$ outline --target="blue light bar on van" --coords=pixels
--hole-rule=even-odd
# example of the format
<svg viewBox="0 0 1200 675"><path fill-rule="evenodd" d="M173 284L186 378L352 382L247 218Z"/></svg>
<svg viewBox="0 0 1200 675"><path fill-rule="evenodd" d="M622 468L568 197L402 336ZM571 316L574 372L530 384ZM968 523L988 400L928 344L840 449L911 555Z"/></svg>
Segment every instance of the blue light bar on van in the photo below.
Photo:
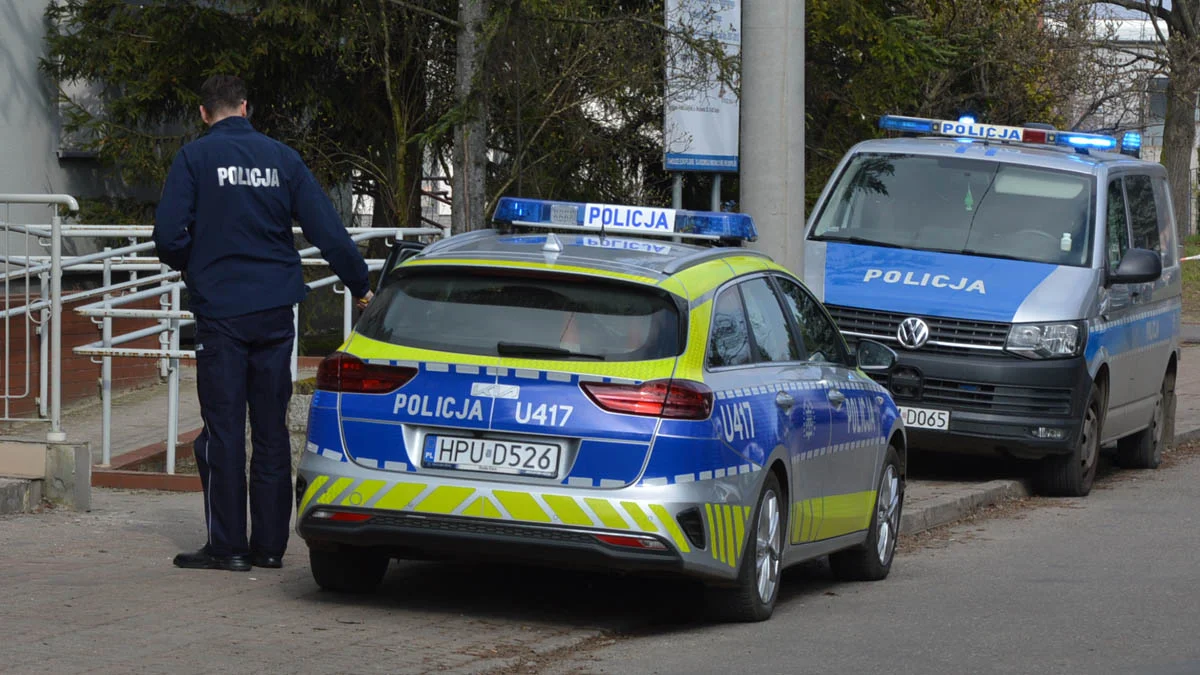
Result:
<svg viewBox="0 0 1200 675"><path fill-rule="evenodd" d="M509 197L501 197L493 216L493 221L554 229L681 237L690 238L753 241L757 238L757 230L750 215L737 213L694 211L641 206L554 201Z"/></svg>
<svg viewBox="0 0 1200 675"><path fill-rule="evenodd" d="M1140 151L1142 143L1142 137L1139 131L1127 131L1122 135L1120 153L1132 156L1136 158L1140 158Z"/></svg>
<svg viewBox="0 0 1200 675"><path fill-rule="evenodd" d="M1081 149L1111 150L1117 147L1117 140L1110 136L1038 128L1018 127L980 123L972 117L965 116L956 121L886 115L879 120L879 128L887 130L914 133L928 133L959 138L1056 145Z"/></svg>
<svg viewBox="0 0 1200 675"><path fill-rule="evenodd" d="M1117 145L1116 139L1109 136L1072 132L1061 132L1058 136L1056 143L1061 146L1080 148L1086 149L1109 150L1115 149Z"/></svg>

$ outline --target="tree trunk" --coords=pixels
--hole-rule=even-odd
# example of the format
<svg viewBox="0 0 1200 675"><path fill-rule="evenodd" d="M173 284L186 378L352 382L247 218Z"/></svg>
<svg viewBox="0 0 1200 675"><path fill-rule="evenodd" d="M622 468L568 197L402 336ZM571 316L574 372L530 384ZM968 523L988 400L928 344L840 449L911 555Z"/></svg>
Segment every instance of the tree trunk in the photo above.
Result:
<svg viewBox="0 0 1200 675"><path fill-rule="evenodd" d="M485 43L481 35L488 8L488 0L461 0L459 15L460 27L457 42L456 77L456 91L459 104L464 106L466 114L455 130L453 154L452 197L452 233L456 234L484 227L485 215L487 152L487 138L486 131L487 109L480 83Z"/></svg>
<svg viewBox="0 0 1200 675"><path fill-rule="evenodd" d="M1194 213L1195 198L1192 181L1192 160L1195 153L1197 100L1200 89L1200 40L1188 38L1173 32L1168 42L1170 69L1166 94L1167 100L1161 161L1166 168L1180 242L1195 230Z"/></svg>

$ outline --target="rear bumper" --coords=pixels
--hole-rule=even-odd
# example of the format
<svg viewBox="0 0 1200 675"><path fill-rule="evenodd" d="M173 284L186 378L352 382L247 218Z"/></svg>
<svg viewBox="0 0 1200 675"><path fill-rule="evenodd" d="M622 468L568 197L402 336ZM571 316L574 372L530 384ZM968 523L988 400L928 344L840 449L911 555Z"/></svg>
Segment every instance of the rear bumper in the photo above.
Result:
<svg viewBox="0 0 1200 675"><path fill-rule="evenodd" d="M302 456L297 479L296 533L312 548L366 547L383 551L396 558L493 560L559 564L611 570L681 574L718 582L733 580L747 545L748 518L765 476L760 469L702 481L661 485L642 485L616 489L580 488L545 482L513 482L378 470L306 451Z"/></svg>
<svg viewBox="0 0 1200 675"><path fill-rule="evenodd" d="M1091 387L1091 378L1084 357L1040 361L943 355L926 355L904 351L892 372L876 379L888 387L899 406L951 411L949 431L939 431L907 427L910 447L964 453L999 453L1022 458L1035 458L1071 452L1077 444Z"/></svg>
<svg viewBox="0 0 1200 675"><path fill-rule="evenodd" d="M324 548L342 546L369 547L400 559L449 559L477 561L481 559L514 562L535 562L551 565L566 564L576 568L641 572L682 573L685 568L680 554L663 538L651 535L645 538L662 546L661 550L635 550L604 543L588 530L497 522L484 522L472 518L363 511L372 518L362 523L331 522L312 517L312 512L299 523L298 532L311 547Z"/></svg>

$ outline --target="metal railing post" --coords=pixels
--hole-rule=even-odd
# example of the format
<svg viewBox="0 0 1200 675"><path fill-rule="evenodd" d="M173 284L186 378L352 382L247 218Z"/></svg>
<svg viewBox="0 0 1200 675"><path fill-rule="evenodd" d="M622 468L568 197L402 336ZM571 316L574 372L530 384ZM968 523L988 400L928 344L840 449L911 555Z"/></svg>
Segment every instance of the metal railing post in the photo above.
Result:
<svg viewBox="0 0 1200 675"><path fill-rule="evenodd" d="M347 288L342 288L341 292L343 299L343 342L348 339L352 329L352 313L354 300L351 291Z"/></svg>
<svg viewBox="0 0 1200 675"><path fill-rule="evenodd" d="M48 331L50 319L50 312L47 306L40 311L40 324L38 328L40 357L39 362L39 416L44 419L48 417L49 403L48 399L49 385L49 338ZM49 300L49 275L46 271L39 275L41 296L42 300Z"/></svg>
<svg viewBox="0 0 1200 675"><path fill-rule="evenodd" d="M47 435L47 442L62 442L67 439L61 425L62 381L62 261L62 222L56 205L51 225L51 267L50 274L51 316L50 339L50 429Z"/></svg>
<svg viewBox="0 0 1200 675"><path fill-rule="evenodd" d="M168 347L170 338L169 333L170 323L168 319L163 319L159 321L165 332L159 333L158 339L160 348L165 349ZM163 292L159 297L160 310L168 310L170 306L170 297L167 287L171 283L165 280L161 284ZM165 378L169 377L169 360L164 357L159 363L160 377ZM171 270L167 265L163 264L160 270L162 274L168 274Z"/></svg>
<svg viewBox="0 0 1200 675"><path fill-rule="evenodd" d="M179 358L174 356L170 358L168 386L168 417L166 470L168 474L175 474L176 446L178 435L178 420L180 375ZM178 352L180 339L179 319L169 319L170 330L169 347L172 352ZM180 286L176 284L171 288L170 303L170 311L179 311L181 300Z"/></svg>
<svg viewBox="0 0 1200 675"><path fill-rule="evenodd" d="M293 313L294 335L291 360L291 376L292 382L296 382L298 378L298 353L299 331L299 304L293 306Z"/></svg>
<svg viewBox="0 0 1200 675"><path fill-rule="evenodd" d="M102 441L102 466L111 466L111 416L112 400L111 396L112 388L112 356L102 356L101 367ZM112 318L107 316L102 319L102 342L105 347L112 347ZM107 256L104 260L103 279L103 284L106 289L112 284L112 261ZM108 310L111 306L111 293L103 294L104 308ZM105 247L105 252L111 252L111 247Z"/></svg>

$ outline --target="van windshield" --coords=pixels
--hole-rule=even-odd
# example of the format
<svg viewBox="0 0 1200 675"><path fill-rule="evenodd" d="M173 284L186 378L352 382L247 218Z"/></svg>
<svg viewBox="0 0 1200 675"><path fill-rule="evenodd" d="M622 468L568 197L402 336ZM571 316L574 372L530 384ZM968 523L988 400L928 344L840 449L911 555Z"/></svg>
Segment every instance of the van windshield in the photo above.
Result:
<svg viewBox="0 0 1200 675"><path fill-rule="evenodd" d="M985 160L912 155L867 153L855 156L841 175L817 219L811 238L817 240L838 241L1087 267L1091 261L1091 224L1094 219L1094 181L1092 176Z"/></svg>

